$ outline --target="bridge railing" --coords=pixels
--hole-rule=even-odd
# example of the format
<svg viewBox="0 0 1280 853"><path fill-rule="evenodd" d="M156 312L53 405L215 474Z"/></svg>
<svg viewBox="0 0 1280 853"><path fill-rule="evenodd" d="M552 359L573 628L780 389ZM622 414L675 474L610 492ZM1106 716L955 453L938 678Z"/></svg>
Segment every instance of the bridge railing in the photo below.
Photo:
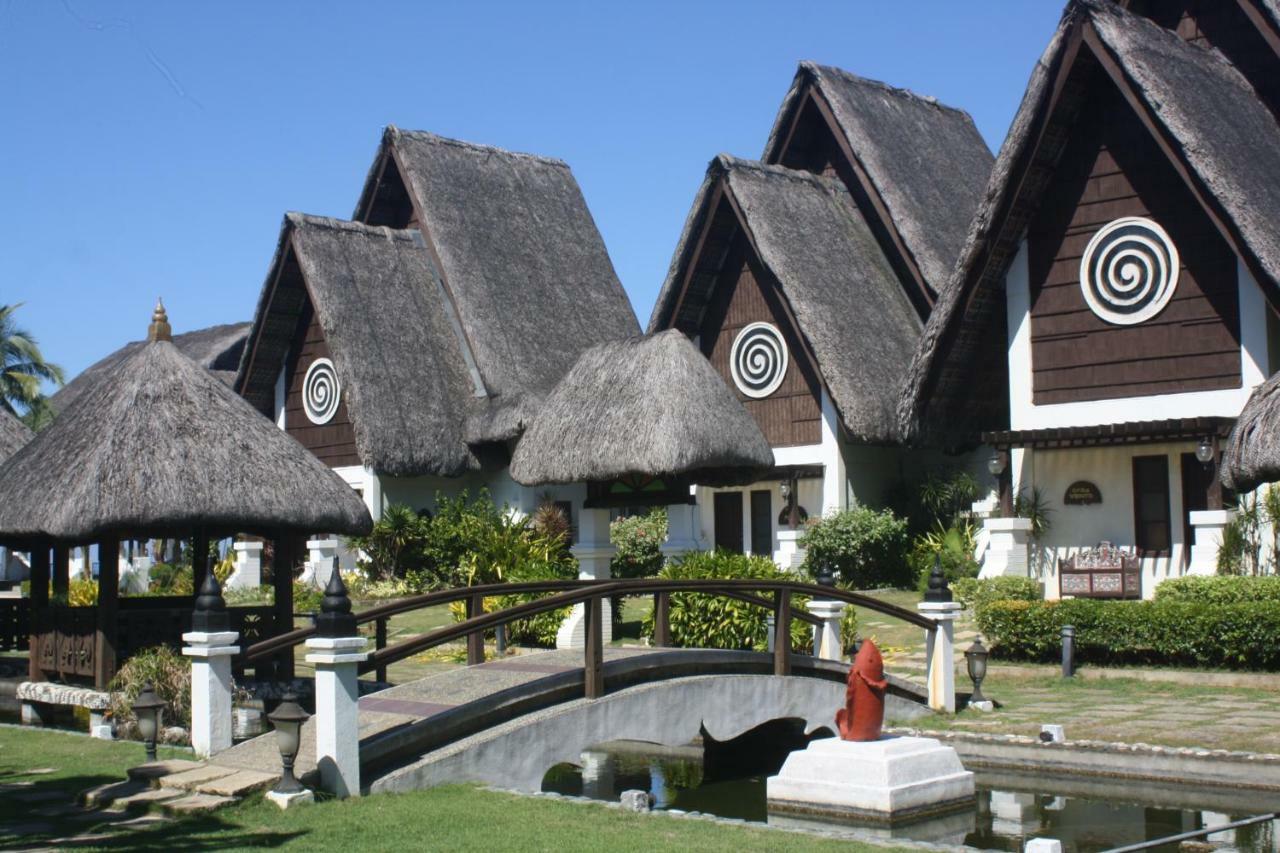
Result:
<svg viewBox="0 0 1280 853"><path fill-rule="evenodd" d="M673 593L694 593L726 597L769 609L774 613L773 668L775 675L789 675L791 668L790 624L794 618L817 626L822 620L792 606L791 597L797 594L856 605L914 624L928 632L937 631L937 623L928 618L861 593L790 580L750 579L677 579L651 578L623 580L574 580L492 584L437 591L381 604L355 614L357 624L375 623L375 649L361 666L360 672L374 671L384 681L387 666L435 647L466 638L468 666L484 662L484 633L507 623L582 603L585 610L584 670L585 694L589 699L603 695L603 599L638 595L653 596L655 617L654 644L660 647L671 646L670 597ZM392 616L458 601L466 602L466 619L387 646L387 622ZM315 628L303 628L250 645L242 655L251 662L289 651L315 634ZM484 612L484 598L543 593L547 596L488 613Z"/></svg>

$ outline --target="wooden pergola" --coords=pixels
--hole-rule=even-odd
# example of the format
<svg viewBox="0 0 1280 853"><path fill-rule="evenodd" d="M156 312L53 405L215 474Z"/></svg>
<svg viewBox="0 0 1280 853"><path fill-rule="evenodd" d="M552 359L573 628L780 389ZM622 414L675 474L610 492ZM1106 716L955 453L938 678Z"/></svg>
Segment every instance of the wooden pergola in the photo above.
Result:
<svg viewBox="0 0 1280 853"><path fill-rule="evenodd" d="M103 689L115 674L118 663L147 645L176 644L190 625L193 597L120 597L118 556L121 539L180 538L192 542L194 590L199 590L209 569L209 543L237 534L257 534L274 542L274 605L230 608L232 624L246 644L293 629L292 577L308 533L357 535L370 531L373 522L360 497L333 472L220 381L174 348L164 306L157 306L145 345L63 412L58 419L0 467L0 543L31 554L31 589L28 614L31 680L89 681ZM69 549L94 542L99 548L98 602L94 607L55 606L69 591ZM292 657L282 656L273 663L271 678L292 678Z"/></svg>

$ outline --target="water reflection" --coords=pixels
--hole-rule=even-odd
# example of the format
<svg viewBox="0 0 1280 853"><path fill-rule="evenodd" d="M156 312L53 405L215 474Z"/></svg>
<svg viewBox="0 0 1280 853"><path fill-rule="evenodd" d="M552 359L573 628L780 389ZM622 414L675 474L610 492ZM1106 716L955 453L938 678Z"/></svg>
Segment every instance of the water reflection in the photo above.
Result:
<svg viewBox="0 0 1280 853"><path fill-rule="evenodd" d="M884 827L833 823L822 819L767 814L765 780L782 766L776 749L760 750L734 741L736 759L726 760L726 744L711 744L705 760L703 745L672 748L629 742L614 742L582 753L579 765L557 765L544 778L543 790L616 802L623 790L638 789L650 792L656 808L694 811L776 825L847 829L866 836L966 845L986 849L1020 851L1030 837L1061 839L1065 850L1087 853L1216 825L1272 810L1265 797L1237 791L1211 791L1174 785L1154 786L1130 782L1048 779L1027 774L978 775L979 789L976 808L907 825ZM1280 853L1276 828L1271 822L1214 834L1205 840L1212 847L1262 853Z"/></svg>

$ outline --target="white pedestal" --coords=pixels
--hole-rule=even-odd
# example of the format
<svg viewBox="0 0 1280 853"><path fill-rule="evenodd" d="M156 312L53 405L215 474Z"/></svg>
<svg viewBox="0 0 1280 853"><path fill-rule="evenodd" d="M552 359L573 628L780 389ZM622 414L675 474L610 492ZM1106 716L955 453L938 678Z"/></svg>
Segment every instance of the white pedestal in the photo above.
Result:
<svg viewBox="0 0 1280 853"><path fill-rule="evenodd" d="M805 554L804 549L799 546L798 541L804 533L799 529L780 528L777 533L778 550L775 555L775 562L784 570L797 570L803 562Z"/></svg>
<svg viewBox="0 0 1280 853"><path fill-rule="evenodd" d="M261 585L261 557L264 543L255 541L233 543L233 548L235 555L235 568L225 584L226 589L255 589Z"/></svg>
<svg viewBox="0 0 1280 853"><path fill-rule="evenodd" d="M961 610L961 606L954 602L925 602L916 605L921 614L937 623L937 629L926 633L926 658L929 707L934 711L956 712L954 642L954 622Z"/></svg>
<svg viewBox="0 0 1280 853"><path fill-rule="evenodd" d="M1217 571L1217 563L1224 528L1231 522L1235 515L1233 510L1208 510L1189 513L1189 520L1194 530L1194 538L1187 573L1195 575L1215 575Z"/></svg>
<svg viewBox="0 0 1280 853"><path fill-rule="evenodd" d="M667 505L668 530L666 539L660 547L660 551L668 561L689 552L698 550L697 539L697 506L689 504Z"/></svg>
<svg viewBox="0 0 1280 853"><path fill-rule="evenodd" d="M314 803L314 793L308 789L291 793L280 793L273 791L269 791L264 795L266 799L274 804L282 810L286 810L299 805Z"/></svg>
<svg viewBox="0 0 1280 853"><path fill-rule="evenodd" d="M367 640L362 637L338 638L313 637L305 642L311 651L304 659L315 666L315 709L316 759L324 789L341 798L360 795L357 666L368 657L364 650Z"/></svg>
<svg viewBox="0 0 1280 853"><path fill-rule="evenodd" d="M194 751L198 758L207 758L230 747L232 743L232 697L231 660L240 650L235 644L238 636L237 632L192 632L181 635L187 645L181 652L191 658L191 705L192 719L191 738Z"/></svg>
<svg viewBox="0 0 1280 853"><path fill-rule="evenodd" d="M337 553L339 542L335 539L324 539L307 541L308 557L304 571L304 580L308 580L320 589L324 589L328 584L331 573L338 568L338 557Z"/></svg>
<svg viewBox="0 0 1280 853"><path fill-rule="evenodd" d="M1030 577L1030 540L1032 520L1023 518L987 518L982 521L987 540L986 551L979 577L988 578L1009 575Z"/></svg>
<svg viewBox="0 0 1280 853"><path fill-rule="evenodd" d="M815 656L824 660L841 661L844 651L842 643L840 628L843 613L847 605L842 601L812 600L807 605L808 612L823 620L822 625L816 628Z"/></svg>
<svg viewBox="0 0 1280 853"><path fill-rule="evenodd" d="M975 799L974 774L965 770L955 750L932 738L892 737L870 742L854 742L833 738L814 741L805 749L791 753L777 776L767 779L767 797L769 811L819 814L878 822L896 822L915 819L971 806Z"/></svg>
<svg viewBox="0 0 1280 853"><path fill-rule="evenodd" d="M617 550L609 542L609 511L605 509L582 509L579 519L579 542L570 549L579 562L579 579L604 580L611 576L610 563ZM556 647L560 649L571 648L582 648L585 644L585 606L577 603L557 632ZM612 639L611 602L607 598L602 601L602 617L603 643L608 644Z"/></svg>

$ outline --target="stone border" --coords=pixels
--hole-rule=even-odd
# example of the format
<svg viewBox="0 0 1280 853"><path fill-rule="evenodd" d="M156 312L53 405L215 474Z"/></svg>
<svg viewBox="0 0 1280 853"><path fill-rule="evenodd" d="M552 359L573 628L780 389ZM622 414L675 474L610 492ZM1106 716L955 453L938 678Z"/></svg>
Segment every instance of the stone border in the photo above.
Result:
<svg viewBox="0 0 1280 853"><path fill-rule="evenodd" d="M1136 743L1131 744L1089 740L1075 740L1048 744L1030 736L923 730L895 727L886 729L886 733L934 737L956 748L967 768L1006 770L1040 773L1065 773L1087 777L1152 781L1178 780L1184 783L1213 785L1269 791L1280 791L1280 755L1191 747L1173 747Z"/></svg>
<svg viewBox="0 0 1280 853"><path fill-rule="evenodd" d="M49 682L22 681L18 686L15 695L18 700L25 703L38 703L51 705L83 707L92 711L107 711L110 707L110 694L90 688L72 686Z"/></svg>

